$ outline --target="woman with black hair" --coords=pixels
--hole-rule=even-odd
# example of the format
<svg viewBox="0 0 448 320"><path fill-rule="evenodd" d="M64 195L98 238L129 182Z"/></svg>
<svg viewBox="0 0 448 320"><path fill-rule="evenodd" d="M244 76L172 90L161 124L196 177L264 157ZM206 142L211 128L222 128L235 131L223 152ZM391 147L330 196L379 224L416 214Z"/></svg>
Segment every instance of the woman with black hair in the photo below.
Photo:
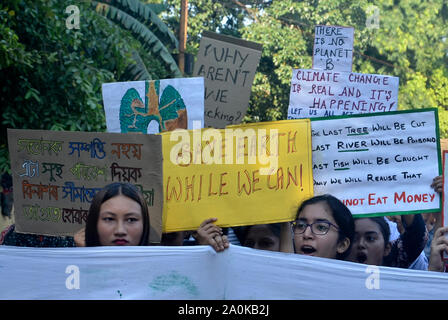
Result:
<svg viewBox="0 0 448 320"><path fill-rule="evenodd" d="M116 182L105 186L102 190L97 193L92 201L89 211L85 231L85 244L87 247L98 246L144 246L149 244L150 223L150 219L147 205L142 195L134 185L127 183Z"/></svg>
<svg viewBox="0 0 448 320"><path fill-rule="evenodd" d="M371 218L363 218L355 219L355 236L353 246L351 252L347 258L348 261L363 263L370 265L375 265L379 266L383 265L383 261L384 257L388 256L391 250L391 246L389 242L390 234L389 226L384 217L375 217Z"/></svg>
<svg viewBox="0 0 448 320"><path fill-rule="evenodd" d="M350 254L347 259L349 261L372 265L393 267L408 268L424 249L428 238L428 233L423 219L421 214L405 215L400 217L401 224L403 229L398 239L390 242L390 228L384 217L355 218L355 237L353 247Z"/></svg>
<svg viewBox="0 0 448 320"><path fill-rule="evenodd" d="M248 247L261 250L276 251L280 251L280 244L281 223L274 223L272 224L263 224L253 225L238 227L233 227L234 232L242 246Z"/></svg>
<svg viewBox="0 0 448 320"><path fill-rule="evenodd" d="M150 218L148 208L143 196L140 192L133 184L117 182L106 186L96 194L91 204L89 211L85 229L80 230L74 237L76 246L145 246L149 245L150 224ZM229 247L227 237L223 234L222 229L214 224L217 220L216 218L211 218L203 221L203 222L195 233L196 235L197 244L206 245L210 245L218 252L222 251ZM182 245L183 232L172 234L175 236L180 236L180 240L174 243L166 233L162 240L162 245Z"/></svg>
<svg viewBox="0 0 448 320"><path fill-rule="evenodd" d="M372 265L405 268L409 268L425 248L429 235L425 222L421 214L409 214L400 216L391 216L389 220L395 222L400 233L400 236L392 241L389 240L391 232L389 226L384 217L355 218L355 226L356 233L352 250L347 260ZM431 186L435 191L439 193L443 192L443 176L438 176L433 179ZM434 262L438 254L433 254L434 249L431 253Z"/></svg>
<svg viewBox="0 0 448 320"><path fill-rule="evenodd" d="M338 199L331 195L327 194L310 198L302 203L297 211L296 218L292 225L294 250L295 253L319 257L343 260L349 253L353 240L355 231L353 218L349 209Z"/></svg>

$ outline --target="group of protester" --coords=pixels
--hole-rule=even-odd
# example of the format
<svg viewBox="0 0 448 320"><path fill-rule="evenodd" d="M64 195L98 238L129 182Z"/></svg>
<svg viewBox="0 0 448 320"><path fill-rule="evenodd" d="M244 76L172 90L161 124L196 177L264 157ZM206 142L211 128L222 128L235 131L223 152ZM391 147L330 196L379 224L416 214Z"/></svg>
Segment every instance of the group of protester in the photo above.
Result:
<svg viewBox="0 0 448 320"><path fill-rule="evenodd" d="M256 249L285 252L326 258L343 260L372 265L420 269L445 272L443 253L448 253L448 240L445 236L448 228L424 220L422 214L408 215L387 218L381 217L354 218L349 209L337 198L329 194L311 197L301 204L292 223L265 224L224 229L216 225L217 218L206 218L194 232L179 232L163 234L160 245L211 245L218 253L228 248L231 242ZM14 232L14 225L10 226L0 234L0 245L47 247L100 246L149 246L150 218L147 204L138 189L132 184L117 182L108 185L95 195L90 207L85 228L81 230L72 237L59 237L23 234ZM435 191L441 193L443 189L443 177L435 177L432 186ZM429 233L427 225L432 227L433 239L427 247ZM425 249L430 245L429 258L425 253Z"/></svg>

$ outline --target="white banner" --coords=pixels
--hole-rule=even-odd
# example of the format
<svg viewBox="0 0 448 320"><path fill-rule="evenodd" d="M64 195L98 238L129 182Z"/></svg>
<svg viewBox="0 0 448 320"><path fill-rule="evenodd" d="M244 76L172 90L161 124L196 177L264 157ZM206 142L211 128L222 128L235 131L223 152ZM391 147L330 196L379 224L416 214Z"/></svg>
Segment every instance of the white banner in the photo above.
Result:
<svg viewBox="0 0 448 320"><path fill-rule="evenodd" d="M399 78L391 76L334 71L330 71L303 69L293 69L290 93L290 99L288 111L288 119L292 119L330 116L395 111L398 105L398 94Z"/></svg>
<svg viewBox="0 0 448 320"><path fill-rule="evenodd" d="M390 214L400 212L411 212L416 213L428 210L435 212L440 211L440 196L430 186L434 177L440 175L440 159L438 143L437 109L427 109L426 111L407 112L400 111L389 113L344 117L311 121L314 194L332 194L344 202L354 215L369 214Z"/></svg>
<svg viewBox="0 0 448 320"><path fill-rule="evenodd" d="M443 273L374 266L323 258L259 250L231 245L229 249L217 254L210 246L176 247L130 247L126 248L112 247L78 248L33 248L0 246L0 280L1 286L0 299L163 299L201 299L205 300L240 299L250 300L327 299L371 299L375 300L414 299L438 300L447 298L448 275Z"/></svg>

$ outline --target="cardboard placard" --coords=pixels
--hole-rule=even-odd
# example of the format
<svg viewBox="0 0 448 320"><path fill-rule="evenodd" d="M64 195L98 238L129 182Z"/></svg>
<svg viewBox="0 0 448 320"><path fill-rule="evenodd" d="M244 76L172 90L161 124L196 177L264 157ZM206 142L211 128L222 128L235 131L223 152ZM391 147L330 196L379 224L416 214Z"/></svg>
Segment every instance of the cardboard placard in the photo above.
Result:
<svg viewBox="0 0 448 320"><path fill-rule="evenodd" d="M321 25L315 25L315 34L313 52L313 69L332 71L352 72L353 49L354 35L354 28L352 27L331 26Z"/></svg>
<svg viewBox="0 0 448 320"><path fill-rule="evenodd" d="M304 69L293 69L290 93L290 99L288 111L288 119L308 118L381 112L397 111L398 101L398 92L399 78L391 76L334 71L328 71Z"/></svg>
<svg viewBox="0 0 448 320"><path fill-rule="evenodd" d="M71 236L85 225L90 204L95 194L106 185L113 182L128 182L134 184L141 190L149 208L150 216L150 242L161 242L163 193L162 182L162 152L161 137L156 135L56 131L8 129L8 140L14 189L15 223L17 232L57 236Z"/></svg>
<svg viewBox="0 0 448 320"><path fill-rule="evenodd" d="M204 31L200 43L197 59L195 63L193 75L205 78L205 104L204 127L223 128L227 125L236 124L240 124L247 110L251 92L252 85L260 58L261 58L262 48L260 44L228 36L225 36L211 32Z"/></svg>
<svg viewBox="0 0 448 320"><path fill-rule="evenodd" d="M437 109L424 109L417 111L400 111L389 113L315 119L311 121L312 133L314 194L331 193L346 204L354 215L371 216L431 212L439 212L441 204L439 194L430 187L433 179L441 173Z"/></svg>
<svg viewBox="0 0 448 320"><path fill-rule="evenodd" d="M104 83L102 87L102 93L106 118L107 132L129 133L127 132L156 133L173 130L177 128L193 129L193 121L198 121L203 128L204 112L204 80L201 76L194 78L181 78L139 81Z"/></svg>
<svg viewBox="0 0 448 320"><path fill-rule="evenodd" d="M188 230L196 230L203 220L213 217L219 218L216 224L223 227L293 221L299 202L313 195L312 176L310 125L309 119L302 120L270 122L229 127L225 129L181 130L162 134L164 165L164 219L163 228L164 232Z"/></svg>

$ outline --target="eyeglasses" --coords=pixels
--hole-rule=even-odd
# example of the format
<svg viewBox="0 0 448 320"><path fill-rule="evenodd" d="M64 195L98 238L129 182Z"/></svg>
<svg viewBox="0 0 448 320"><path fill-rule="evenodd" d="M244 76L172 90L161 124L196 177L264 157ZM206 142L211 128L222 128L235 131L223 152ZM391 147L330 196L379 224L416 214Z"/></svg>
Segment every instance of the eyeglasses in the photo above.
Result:
<svg viewBox="0 0 448 320"><path fill-rule="evenodd" d="M292 224L294 233L301 234L305 232L308 226L309 226L313 234L318 235L324 235L328 233L332 225L336 230L340 231L339 230L339 228L335 225L329 222L325 221L319 221L309 224L302 221L294 221Z"/></svg>

